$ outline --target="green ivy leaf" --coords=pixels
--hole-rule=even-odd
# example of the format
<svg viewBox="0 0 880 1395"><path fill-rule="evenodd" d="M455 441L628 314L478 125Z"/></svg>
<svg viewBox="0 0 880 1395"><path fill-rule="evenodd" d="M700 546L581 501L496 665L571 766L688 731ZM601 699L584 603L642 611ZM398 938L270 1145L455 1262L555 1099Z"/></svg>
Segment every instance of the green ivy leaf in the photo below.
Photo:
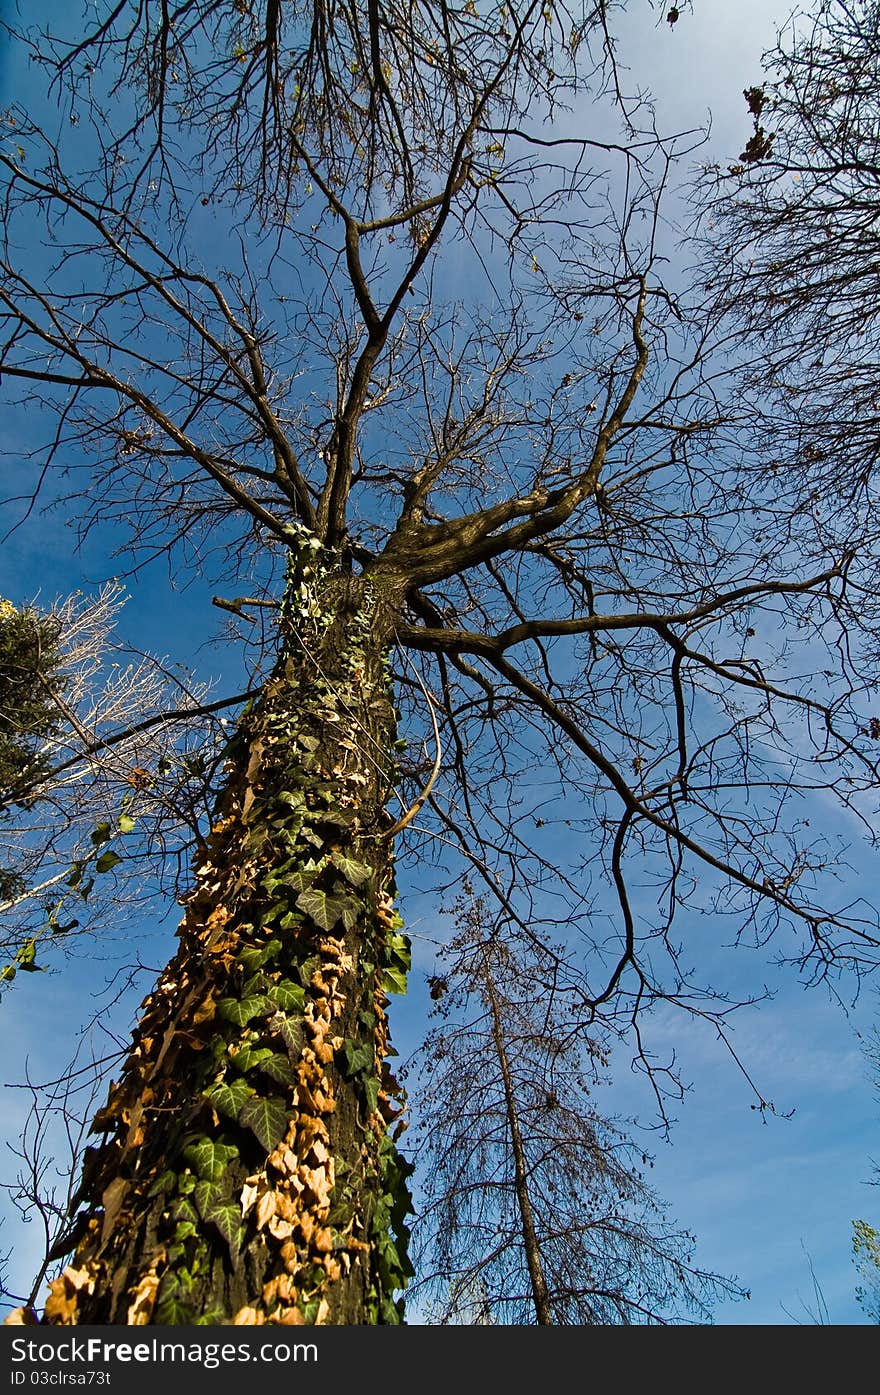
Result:
<svg viewBox="0 0 880 1395"><path fill-rule="evenodd" d="M350 930L357 922L361 917L363 913L363 904L359 901L352 898L342 898L340 917L346 930Z"/></svg>
<svg viewBox="0 0 880 1395"><path fill-rule="evenodd" d="M361 1074L372 1073L375 1069L375 1051L372 1043L364 1043L346 1038L341 1049L346 1074L350 1078Z"/></svg>
<svg viewBox="0 0 880 1395"><path fill-rule="evenodd" d="M330 857L333 865L340 871L347 882L354 887L359 887L369 880L372 874L372 869L367 865L356 860L337 850L331 850Z"/></svg>
<svg viewBox="0 0 880 1395"><path fill-rule="evenodd" d="M273 1025L281 1037L292 1059L298 1060L302 1045L303 1028L301 1019L289 1017L279 1012L273 1020Z"/></svg>
<svg viewBox="0 0 880 1395"><path fill-rule="evenodd" d="M99 847L108 842L113 835L110 823L105 821L98 824L91 834L91 842L95 847Z"/></svg>
<svg viewBox="0 0 880 1395"><path fill-rule="evenodd" d="M295 971L300 981L305 988L308 988L315 970L321 963L320 957L316 955L309 956L298 965Z"/></svg>
<svg viewBox="0 0 880 1395"><path fill-rule="evenodd" d="M148 1198L153 1198L171 1190L175 1189L177 1181L176 1174L170 1170L166 1170L157 1177L147 1193Z"/></svg>
<svg viewBox="0 0 880 1395"><path fill-rule="evenodd" d="M303 1008L305 1001L305 991L301 985L287 980L284 980L271 986L266 995L276 1007L285 1012L295 1011Z"/></svg>
<svg viewBox="0 0 880 1395"><path fill-rule="evenodd" d="M296 899L296 905L322 929L329 932L335 926L341 918L342 910L340 899L329 896L323 891L319 889L310 889L301 893Z"/></svg>
<svg viewBox="0 0 880 1395"><path fill-rule="evenodd" d="M268 997L261 995L239 999L235 998L224 998L217 1001L217 1012L220 1017L240 1027L244 1027L254 1016L261 1013L265 1014L271 1007Z"/></svg>
<svg viewBox="0 0 880 1395"><path fill-rule="evenodd" d="M219 1182L224 1175L230 1162L238 1156L238 1151L234 1146L217 1142L207 1138L203 1138L184 1148L184 1157L201 1179L214 1183Z"/></svg>
<svg viewBox="0 0 880 1395"><path fill-rule="evenodd" d="M197 1226L199 1218L198 1212L191 1202L186 1198L180 1198L172 1209L172 1217L176 1222L187 1223Z"/></svg>
<svg viewBox="0 0 880 1395"><path fill-rule="evenodd" d="M397 967L408 973L411 966L411 945L408 936L398 933L393 933L388 936L383 949L382 958L383 967Z"/></svg>
<svg viewBox="0 0 880 1395"><path fill-rule="evenodd" d="M407 976L405 970L395 967L390 967L384 971L383 978L383 987L387 993L404 994L407 992Z"/></svg>
<svg viewBox="0 0 880 1395"><path fill-rule="evenodd" d="M228 1244L231 1256L235 1259L241 1248L246 1233L239 1203L228 1198L208 1207L203 1213L204 1222L215 1225Z"/></svg>
<svg viewBox="0 0 880 1395"><path fill-rule="evenodd" d="M193 1285L192 1279L186 1270L168 1272L164 1277L160 1286L157 1301L156 1316L159 1324L171 1326L183 1326L189 1323L191 1316L190 1297Z"/></svg>
<svg viewBox="0 0 880 1395"><path fill-rule="evenodd" d="M118 822L118 832L125 834L129 833L136 827L136 820L128 814L123 813L119 815Z"/></svg>
<svg viewBox="0 0 880 1395"><path fill-rule="evenodd" d="M271 1057L273 1053L269 1047L251 1047L245 1046L238 1050L234 1055L230 1053L231 1062L239 1072L245 1073L261 1065L263 1061Z"/></svg>
<svg viewBox="0 0 880 1395"><path fill-rule="evenodd" d="M285 878L285 884L287 888L301 892L309 889L312 885L319 869L317 868L308 871L302 870L291 873Z"/></svg>
<svg viewBox="0 0 880 1395"><path fill-rule="evenodd" d="M297 812L305 810L306 803L303 791L285 791L280 792L277 796L277 801L288 806L288 807Z"/></svg>
<svg viewBox="0 0 880 1395"><path fill-rule="evenodd" d="M320 1304L320 1298L316 1297L305 1301L301 1300L299 1304L303 1317L304 1324L311 1325L315 1323Z"/></svg>
<svg viewBox="0 0 880 1395"><path fill-rule="evenodd" d="M219 1082L203 1092L217 1111L233 1119L237 1119L242 1106L254 1091L241 1077L230 1082Z"/></svg>
<svg viewBox="0 0 880 1395"><path fill-rule="evenodd" d="M228 1193L219 1180L200 1180L194 1188L193 1198L199 1214L204 1220L209 1211L215 1206L228 1199Z"/></svg>
<svg viewBox="0 0 880 1395"><path fill-rule="evenodd" d="M281 1098L253 1096L244 1105L239 1115L239 1122L252 1132L267 1152L271 1151L286 1135L290 1120L288 1106Z"/></svg>
<svg viewBox="0 0 880 1395"><path fill-rule="evenodd" d="M260 1068L264 1073L277 1082L284 1085L291 1084L296 1078L296 1073L288 1057L279 1053L269 1053L269 1058L261 1062Z"/></svg>
<svg viewBox="0 0 880 1395"><path fill-rule="evenodd" d="M287 879L290 873L302 869L301 854L300 850L300 856L283 862L275 867L273 871L262 878L260 883L261 887L268 895L272 895L280 888L285 888L287 884Z"/></svg>
<svg viewBox="0 0 880 1395"><path fill-rule="evenodd" d="M240 990L240 1000L246 1000L261 995L267 983L267 978L259 970L242 983Z"/></svg>
<svg viewBox="0 0 880 1395"><path fill-rule="evenodd" d="M363 913L363 904L359 900L338 893L338 886L335 894L328 894L323 891L314 889L303 893L296 901L296 905L311 917L321 928L329 931L341 921L347 931L351 929Z"/></svg>
<svg viewBox="0 0 880 1395"><path fill-rule="evenodd" d="M330 808L321 811L317 818L318 822L344 828L350 827L355 818L355 813L352 809Z"/></svg>
<svg viewBox="0 0 880 1395"><path fill-rule="evenodd" d="M241 964L246 972L253 973L276 957L281 951L282 946L280 940L276 938L271 938L262 946L248 946L241 950L237 956L237 962Z"/></svg>
<svg viewBox="0 0 880 1395"><path fill-rule="evenodd" d="M407 1278L411 1277L409 1262L405 1257L400 1255L392 1238L385 1233L380 1233L376 1238L375 1252L377 1256L379 1273L385 1291L403 1288Z"/></svg>
<svg viewBox="0 0 880 1395"><path fill-rule="evenodd" d="M403 1311L402 1300L396 1300L386 1295L381 1298L379 1310L382 1325L401 1325L403 1321Z"/></svg>

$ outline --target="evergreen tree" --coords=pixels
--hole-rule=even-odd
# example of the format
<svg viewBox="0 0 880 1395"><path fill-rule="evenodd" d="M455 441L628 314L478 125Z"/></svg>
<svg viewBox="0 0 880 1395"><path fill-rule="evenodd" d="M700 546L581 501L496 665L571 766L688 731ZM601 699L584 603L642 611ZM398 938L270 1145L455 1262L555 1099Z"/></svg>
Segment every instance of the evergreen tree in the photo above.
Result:
<svg viewBox="0 0 880 1395"><path fill-rule="evenodd" d="M46 765L42 747L46 739L58 726L61 716L54 686L59 659L57 646L59 627L56 616L40 614L34 607L17 608L10 600L0 598L0 791L4 797L25 782L32 782Z"/></svg>

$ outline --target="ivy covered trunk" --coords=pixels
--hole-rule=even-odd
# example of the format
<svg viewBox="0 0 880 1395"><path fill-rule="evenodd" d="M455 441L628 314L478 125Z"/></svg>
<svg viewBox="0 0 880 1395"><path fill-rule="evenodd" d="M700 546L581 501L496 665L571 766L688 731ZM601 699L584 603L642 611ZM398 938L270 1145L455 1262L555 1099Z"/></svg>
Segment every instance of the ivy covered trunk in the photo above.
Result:
<svg viewBox="0 0 880 1395"><path fill-rule="evenodd" d="M52 1285L42 1321L52 1324L367 1324L400 1322L406 1260L407 1171L388 1131L403 1107L388 1065L387 992L404 990L409 948L396 913L387 803L394 776L395 712L384 663L397 608L393 586L327 565L319 548L306 539L293 561L282 616L282 658L258 701L243 717L228 754L228 780L186 904L178 951L145 1003L128 1060L92 1128L106 1139L86 1156L68 1266Z"/></svg>

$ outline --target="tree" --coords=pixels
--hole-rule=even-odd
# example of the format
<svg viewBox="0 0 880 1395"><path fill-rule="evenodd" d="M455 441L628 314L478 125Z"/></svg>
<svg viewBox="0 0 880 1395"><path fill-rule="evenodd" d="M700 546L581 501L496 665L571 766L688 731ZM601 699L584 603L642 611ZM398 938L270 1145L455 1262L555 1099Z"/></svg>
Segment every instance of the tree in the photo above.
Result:
<svg viewBox="0 0 880 1395"><path fill-rule="evenodd" d="M853 1252L858 1271L863 1283L857 1291L857 1297L869 1320L880 1325L880 1239L875 1228L863 1220L853 1222Z"/></svg>
<svg viewBox="0 0 880 1395"><path fill-rule="evenodd" d="M853 808L877 777L859 665L874 640L871 614L849 603L857 562L838 538L817 532L785 491L757 483L743 441L737 393L727 397L719 314L660 278L668 245L659 203L675 159L693 139L660 140L645 109L623 97L603 4L576 13L536 4L338 7L185 1L176 9L119 3L72 44L31 35L71 121L55 142L24 109L9 113L0 300L5 378L51 432L37 465L88 467L88 484L64 498L83 525L126 527L135 564L166 553L175 569L218 570L248 589L226 607L278 606L277 640L251 651L257 694L241 713L210 824L195 854L178 951L146 1002L126 1064L92 1126L106 1141L87 1155L67 1245L72 1256L45 1305L46 1323L395 1323L407 1277L408 1166L389 1131L403 1103L388 1064L387 994L403 989L410 951L395 904L394 850L426 867L452 845L436 879L457 880L463 861L539 958L566 928L550 982L571 1008L571 1032L629 1031L660 1092L665 1082L642 1035L647 1010L662 1000L704 1017L722 1037L729 1005L692 937L701 915L761 948L772 936L807 978L863 969L877 959L877 912L834 884L838 846L809 830L809 797L818 790ZM594 126L585 138L565 109L588 97ZM825 485L828 468L813 461L792 476Z"/></svg>
<svg viewBox="0 0 880 1395"><path fill-rule="evenodd" d="M857 1291L857 1298L870 1322L880 1324L880 1237L876 1227L862 1218L852 1222L852 1242L854 1259L861 1282ZM880 1093L880 1031L875 1027L866 1045L866 1052L874 1083ZM880 1185L880 1163L874 1161L872 1185Z"/></svg>
<svg viewBox="0 0 880 1395"><path fill-rule="evenodd" d="M795 13L764 60L763 80L743 92L754 129L737 163L710 171L715 186L709 207L712 280L706 287L724 313L747 327L762 350L740 363L740 380L760 401L759 416L773 456L791 458L791 506L809 512L825 536L843 540L856 560L870 556L876 535L874 499L880 431L877 412L878 370L877 300L879 268L874 227L880 202L880 139L877 122L880 75L880 9L874 0L831 0L811 13ZM862 1282L857 1295L868 1317L879 1321L876 1231L866 1220L853 1221L853 1253ZM853 603L864 616L874 614L877 586L862 568L852 580ZM880 740L880 720L871 711L863 734ZM811 471L815 463L824 471L820 490ZM864 805L863 814L871 822L874 809Z"/></svg>
<svg viewBox="0 0 880 1395"><path fill-rule="evenodd" d="M113 580L93 596L73 594L43 613L33 605L18 610L8 601L2 618L4 721L8 733L0 757L6 772L0 806L3 872L0 887L0 979L9 986L20 972L35 973L53 956L112 921L115 927L140 918L151 881L173 890L175 857L185 857L201 836L206 795L224 738L219 713L230 701L207 702L207 688L148 655L126 649L114 634L125 599L125 587Z"/></svg>
<svg viewBox="0 0 880 1395"><path fill-rule="evenodd" d="M0 787L4 792L25 779L32 779L41 772L41 762L37 747L56 728L59 718L59 708L51 687L51 676L58 663L57 642L57 624L52 617L45 617L29 606L19 611L11 601L4 598L0 600Z"/></svg>
<svg viewBox="0 0 880 1395"><path fill-rule="evenodd" d="M859 566L859 558L870 556L875 540L872 506L878 445L876 307L880 274L874 227L880 195L880 140L877 119L880 72L880 11L874 0L834 0L793 15L764 59L764 73L743 92L753 131L735 164L712 167L700 192L710 269L706 290L740 337L745 326L749 353L741 355L740 383L754 405L757 429L768 442L757 454L762 465L774 470L779 488L786 490L789 510L810 512L816 529L851 551L860 575L850 578L860 612L873 614L875 589ZM872 740L880 735L876 720L870 727Z"/></svg>
<svg viewBox="0 0 880 1395"><path fill-rule="evenodd" d="M481 898L458 903L458 930L431 985L444 1021L428 1037L415 1079L422 1102L416 1159L425 1183L414 1236L418 1280L414 1297L428 1300L439 1321L553 1325L641 1324L684 1320L687 1312L706 1318L718 1293L742 1296L735 1284L694 1266L692 1238L669 1223L641 1171L650 1161L619 1124L603 1118L592 1098L609 1056L599 1040L571 1038L569 1004L550 992L553 945L543 957L517 933L506 937L503 923L487 921L488 904Z"/></svg>
<svg viewBox="0 0 880 1395"><path fill-rule="evenodd" d="M70 1204L76 1188L87 1139L88 1126L99 1099L106 1061L95 1054L93 1038L87 1055L83 1048L87 1043L82 1039L67 1070L56 1080L46 1083L26 1082L30 1105L17 1143L7 1142L16 1162L15 1177L0 1184L25 1225L34 1225L42 1240L42 1253L26 1294L15 1294L7 1284L5 1274L0 1280L0 1293L18 1317L25 1315L37 1302L47 1276L57 1271L52 1262L54 1247L69 1227ZM124 1057L124 1050L117 1052L117 1059Z"/></svg>

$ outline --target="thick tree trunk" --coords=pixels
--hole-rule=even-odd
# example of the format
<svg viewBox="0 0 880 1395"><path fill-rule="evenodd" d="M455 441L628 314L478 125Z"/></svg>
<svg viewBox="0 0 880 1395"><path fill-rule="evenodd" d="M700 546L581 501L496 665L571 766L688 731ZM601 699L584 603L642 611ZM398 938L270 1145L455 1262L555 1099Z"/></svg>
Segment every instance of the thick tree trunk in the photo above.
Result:
<svg viewBox="0 0 880 1395"><path fill-rule="evenodd" d="M42 1321L53 1324L310 1323L354 1324L399 1322L402 1304L392 1296L406 1282L407 1169L387 1131L402 1106L387 1064L386 990L403 989L409 949L395 911L387 799L394 773L395 716L383 659L397 610L392 587L322 565L319 550L306 546L293 563L283 617L284 657L252 711L244 716L230 751L228 780L180 929L180 948L147 1001L124 1069L92 1127L107 1139L85 1159L72 1261L53 1285Z"/></svg>

